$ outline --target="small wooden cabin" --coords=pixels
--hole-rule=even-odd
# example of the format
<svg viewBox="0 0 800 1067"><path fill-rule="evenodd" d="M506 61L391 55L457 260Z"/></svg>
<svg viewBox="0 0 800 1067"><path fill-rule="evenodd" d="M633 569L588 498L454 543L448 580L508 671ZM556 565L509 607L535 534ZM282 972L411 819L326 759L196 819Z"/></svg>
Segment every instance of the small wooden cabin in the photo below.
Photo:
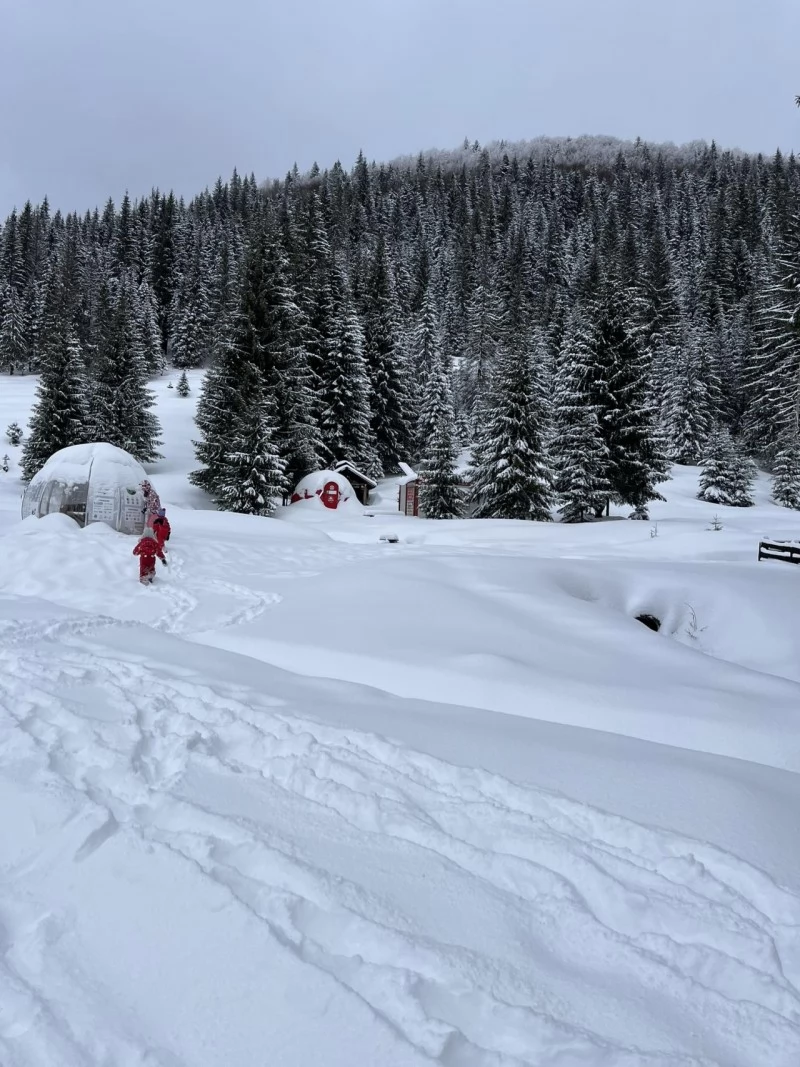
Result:
<svg viewBox="0 0 800 1067"><path fill-rule="evenodd" d="M403 514L410 517L419 517L419 478L416 472L407 464L400 462L399 466L403 472L403 477L398 483L398 510Z"/></svg>
<svg viewBox="0 0 800 1067"><path fill-rule="evenodd" d="M400 462L399 466L404 476L398 480L398 509L401 514L411 517L425 517L420 504L420 476L407 464ZM471 517L475 510L475 505L469 499L470 487L466 465L462 464L459 470L460 478L460 485L464 495L464 517Z"/></svg>
<svg viewBox="0 0 800 1067"><path fill-rule="evenodd" d="M347 479L354 491L359 502L368 507L370 494L377 486L377 482L359 470L349 460L342 460L334 465L333 470Z"/></svg>

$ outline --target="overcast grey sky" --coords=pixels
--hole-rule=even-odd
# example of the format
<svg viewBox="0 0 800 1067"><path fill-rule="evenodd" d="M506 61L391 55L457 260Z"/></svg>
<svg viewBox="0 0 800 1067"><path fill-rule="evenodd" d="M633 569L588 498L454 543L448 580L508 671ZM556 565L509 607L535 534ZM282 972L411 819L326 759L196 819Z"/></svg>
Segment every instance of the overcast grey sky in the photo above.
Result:
<svg viewBox="0 0 800 1067"><path fill-rule="evenodd" d="M261 177L282 177L295 160L305 170L316 159L323 168L338 158L348 167L362 147L369 159L384 159L430 147L454 147L466 136L482 141L591 133L681 142L700 138L767 153L800 148L800 114L792 104L800 87L800 0L285 0L0 0L0 215L48 193L53 207L83 210L129 190L135 197L157 186L189 197L236 167Z"/></svg>

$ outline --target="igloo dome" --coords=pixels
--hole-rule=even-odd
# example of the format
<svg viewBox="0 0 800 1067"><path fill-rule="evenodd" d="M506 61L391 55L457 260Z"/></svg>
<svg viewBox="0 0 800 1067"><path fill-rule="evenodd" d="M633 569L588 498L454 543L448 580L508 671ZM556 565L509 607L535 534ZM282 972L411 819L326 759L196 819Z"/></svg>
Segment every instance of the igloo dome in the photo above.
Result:
<svg viewBox="0 0 800 1067"><path fill-rule="evenodd" d="M121 533L140 535L144 527L144 500L141 483L148 478L141 464L126 451L108 443L89 443L67 447L53 454L28 485L23 496L22 517L62 514L69 516L81 526L102 521Z"/></svg>
<svg viewBox="0 0 800 1067"><path fill-rule="evenodd" d="M355 492L348 479L338 472L330 470L314 471L303 477L297 485L291 497L291 504L310 502L314 505L321 505L328 509L334 510L356 499Z"/></svg>

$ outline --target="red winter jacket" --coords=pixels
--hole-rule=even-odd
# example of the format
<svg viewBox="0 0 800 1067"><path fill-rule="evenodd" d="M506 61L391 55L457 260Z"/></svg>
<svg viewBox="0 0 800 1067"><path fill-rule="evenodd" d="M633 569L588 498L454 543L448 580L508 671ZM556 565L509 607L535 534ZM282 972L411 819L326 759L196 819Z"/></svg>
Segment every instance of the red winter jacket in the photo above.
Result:
<svg viewBox="0 0 800 1067"><path fill-rule="evenodd" d="M157 517L152 524L152 528L159 546L159 548L163 548L165 542L169 540L171 532L171 528L167 517Z"/></svg>
<svg viewBox="0 0 800 1067"><path fill-rule="evenodd" d="M155 538L143 536L133 550L133 555L142 557L148 560L154 564L156 555L163 561L165 558L161 546Z"/></svg>

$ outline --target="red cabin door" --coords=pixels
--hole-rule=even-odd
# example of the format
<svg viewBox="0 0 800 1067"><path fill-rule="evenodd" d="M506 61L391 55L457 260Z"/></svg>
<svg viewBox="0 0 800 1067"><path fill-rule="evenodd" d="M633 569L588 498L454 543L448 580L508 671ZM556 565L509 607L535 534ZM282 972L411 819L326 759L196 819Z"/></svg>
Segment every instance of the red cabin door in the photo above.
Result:
<svg viewBox="0 0 800 1067"><path fill-rule="evenodd" d="M330 509L336 509L338 506L340 493L337 483L333 481L329 481L325 485L321 494L321 500L324 506Z"/></svg>

